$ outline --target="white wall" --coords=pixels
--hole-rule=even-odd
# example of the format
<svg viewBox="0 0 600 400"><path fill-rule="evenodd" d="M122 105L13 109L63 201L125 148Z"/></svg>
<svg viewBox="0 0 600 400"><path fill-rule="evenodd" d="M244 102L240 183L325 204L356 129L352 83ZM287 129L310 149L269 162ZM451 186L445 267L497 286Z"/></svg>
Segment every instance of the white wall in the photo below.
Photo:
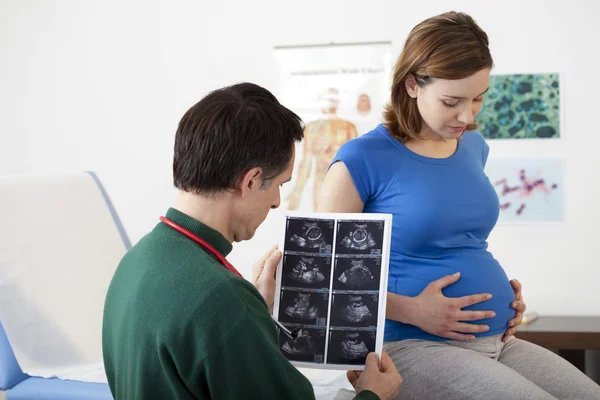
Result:
<svg viewBox="0 0 600 400"><path fill-rule="evenodd" d="M567 164L566 224L559 226L498 227L491 238L491 247L511 277L521 279L529 309L549 314L600 314L600 254L597 250L600 189L595 183L599 163L593 160L600 142L595 119L600 84L593 73L600 61L598 50L600 4L592 1L504 1L500 2L435 0L424 2L406 2L389 0L355 1L220 1L127 0L94 1L70 0L0 0L0 175L20 173L83 170L95 170L105 184L134 243L153 226L172 201L171 166L173 136L180 116L209 90L241 80L253 81L278 93L272 46L294 44L392 40L396 56L412 26L428 16L452 9L470 12L489 34L497 72L559 72L565 77L565 141L549 143L493 143L491 157L533 153L566 156ZM248 276L250 260L258 258L276 239L278 212L274 212L252 242L237 244L230 259Z"/></svg>

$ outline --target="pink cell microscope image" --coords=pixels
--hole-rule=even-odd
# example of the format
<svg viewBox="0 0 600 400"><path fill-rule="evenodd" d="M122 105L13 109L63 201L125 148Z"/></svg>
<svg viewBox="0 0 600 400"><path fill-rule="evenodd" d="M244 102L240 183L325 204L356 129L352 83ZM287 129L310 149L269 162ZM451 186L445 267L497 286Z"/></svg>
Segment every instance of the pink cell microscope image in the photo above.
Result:
<svg viewBox="0 0 600 400"><path fill-rule="evenodd" d="M498 192L500 199L500 210L505 211L511 209L519 216L523 215L525 211L528 198L537 192L541 192L547 195L551 194L559 186L555 183L548 183L542 176L541 170L538 170L533 177L527 177L525 169L519 170L518 183L510 186L508 178L504 178L494 182L494 187L502 189ZM516 192L517 196L517 204L507 200L503 202L502 198Z"/></svg>

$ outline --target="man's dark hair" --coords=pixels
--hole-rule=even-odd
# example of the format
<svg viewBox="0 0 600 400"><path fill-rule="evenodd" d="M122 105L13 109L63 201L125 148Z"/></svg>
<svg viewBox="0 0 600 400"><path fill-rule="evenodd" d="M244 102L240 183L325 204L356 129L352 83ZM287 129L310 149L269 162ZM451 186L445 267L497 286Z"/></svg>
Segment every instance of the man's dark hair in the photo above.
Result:
<svg viewBox="0 0 600 400"><path fill-rule="evenodd" d="M274 95L266 89L251 83L241 83L213 91L188 110L180 121L175 138L173 169L174 185L179 189L194 193L207 195L234 188L238 178L252 168L261 167L265 187L270 185L272 179L286 170L289 165L295 143L302 140L304 128L302 120L293 112L280 104Z"/></svg>

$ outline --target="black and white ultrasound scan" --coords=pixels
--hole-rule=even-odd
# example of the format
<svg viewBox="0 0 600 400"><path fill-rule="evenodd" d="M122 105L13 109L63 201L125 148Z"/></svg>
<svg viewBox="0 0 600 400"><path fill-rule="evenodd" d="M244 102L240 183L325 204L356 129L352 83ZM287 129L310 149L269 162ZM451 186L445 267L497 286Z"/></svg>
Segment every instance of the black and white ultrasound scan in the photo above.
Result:
<svg viewBox="0 0 600 400"><path fill-rule="evenodd" d="M367 355L371 352L376 351L376 330L346 330L330 329L327 359L327 363L351 365L365 365Z"/></svg>
<svg viewBox="0 0 600 400"><path fill-rule="evenodd" d="M329 254L332 252L335 220L300 218L288 218L285 235L285 250L310 253Z"/></svg>
<svg viewBox="0 0 600 400"><path fill-rule="evenodd" d="M285 288L289 287L304 288L314 288L329 289L332 269L332 256L305 255L291 254L285 254L283 257L281 285Z"/></svg>
<svg viewBox="0 0 600 400"><path fill-rule="evenodd" d="M286 212L284 216L284 232L280 240L283 256L277 271L273 317L297 335L291 338L281 329L279 333L279 343L282 354L294 364L300 367L334 369L363 369L367 353L374 351L381 355L385 322L392 215L360 213L353 214Z"/></svg>
<svg viewBox="0 0 600 400"><path fill-rule="evenodd" d="M296 323L310 325L325 326L327 322L327 318L329 301L329 294L327 292L287 289L281 290L278 320L284 323Z"/></svg>
<svg viewBox="0 0 600 400"><path fill-rule="evenodd" d="M334 269L333 290L377 291L380 289L381 269L381 257L366 257L360 258L336 257Z"/></svg>
<svg viewBox="0 0 600 400"><path fill-rule="evenodd" d="M385 223L382 221L338 221L337 228L336 253L339 254L381 254L383 245L384 231Z"/></svg>
<svg viewBox="0 0 600 400"><path fill-rule="evenodd" d="M282 351L289 360L312 363L324 363L325 359L325 349L326 345L327 331L325 327L318 328L301 326L297 329L297 335L295 339L289 338L284 332L280 331L279 336L279 344ZM294 329L296 326L287 326L288 329Z"/></svg>
<svg viewBox="0 0 600 400"><path fill-rule="evenodd" d="M332 296L332 302L330 324L331 326L346 327L376 327L378 321L379 293L356 294L340 293L334 293Z"/></svg>

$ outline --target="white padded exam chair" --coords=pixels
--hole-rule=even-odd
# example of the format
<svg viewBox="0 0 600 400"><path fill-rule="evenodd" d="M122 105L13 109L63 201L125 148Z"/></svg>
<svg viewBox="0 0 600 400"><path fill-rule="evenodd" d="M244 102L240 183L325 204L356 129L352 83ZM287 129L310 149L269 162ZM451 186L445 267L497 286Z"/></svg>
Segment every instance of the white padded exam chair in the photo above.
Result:
<svg viewBox="0 0 600 400"><path fill-rule="evenodd" d="M7 400L33 399L50 400L112 400L102 363L101 332L104 299L107 288L120 259L131 248L130 243L108 196L94 173L79 173L47 176L24 176L0 177L0 209L1 214L0 245L0 391L6 391Z"/></svg>

